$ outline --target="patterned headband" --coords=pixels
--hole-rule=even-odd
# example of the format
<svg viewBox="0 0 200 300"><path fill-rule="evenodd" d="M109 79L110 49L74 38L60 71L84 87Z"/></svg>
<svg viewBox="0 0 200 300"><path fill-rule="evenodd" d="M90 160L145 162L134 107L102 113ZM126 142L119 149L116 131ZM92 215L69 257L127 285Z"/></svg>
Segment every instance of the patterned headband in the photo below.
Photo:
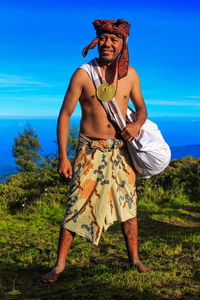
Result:
<svg viewBox="0 0 200 300"><path fill-rule="evenodd" d="M84 57L87 55L88 50L92 49L95 47L99 40L99 35L104 32L106 32L111 33L116 35L124 40L120 58L119 57L118 64L118 78L120 79L126 76L128 72L129 60L129 55L128 51L127 40L129 35L129 31L130 25L129 23L122 19L118 19L117 21L113 20L96 20L92 23L96 31L97 37L87 46L83 49L82 53Z"/></svg>

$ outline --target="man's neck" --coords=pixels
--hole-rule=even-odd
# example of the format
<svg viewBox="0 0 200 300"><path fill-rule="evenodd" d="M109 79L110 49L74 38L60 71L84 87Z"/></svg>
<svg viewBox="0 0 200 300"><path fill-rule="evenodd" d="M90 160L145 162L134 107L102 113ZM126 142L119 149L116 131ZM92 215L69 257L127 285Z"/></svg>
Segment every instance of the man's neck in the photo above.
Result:
<svg viewBox="0 0 200 300"><path fill-rule="evenodd" d="M100 59L102 58L98 58L97 60L99 65L101 68L101 69L106 71L107 70L111 71L115 71L117 67L117 59L113 61L109 62L107 62L103 60Z"/></svg>
<svg viewBox="0 0 200 300"><path fill-rule="evenodd" d="M106 81L111 84L112 83L115 81L115 77L116 79L117 80L116 76L117 72L116 74L117 68L117 59L111 62L107 62L102 60L99 58L97 60L99 65L101 69L102 74Z"/></svg>

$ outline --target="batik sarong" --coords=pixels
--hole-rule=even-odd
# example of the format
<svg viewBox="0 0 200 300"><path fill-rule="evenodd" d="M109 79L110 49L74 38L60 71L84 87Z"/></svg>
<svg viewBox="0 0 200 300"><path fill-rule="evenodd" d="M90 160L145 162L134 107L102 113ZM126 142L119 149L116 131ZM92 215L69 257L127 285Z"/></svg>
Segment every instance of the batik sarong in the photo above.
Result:
<svg viewBox="0 0 200 300"><path fill-rule="evenodd" d="M65 228L80 235L80 236L96 245L98 245L102 230L106 230L115 220L123 222L136 216L136 201L135 176L128 153L124 146L123 141L118 139L96 140L80 135L78 145L73 164L73 171L70 188L69 199L62 225Z"/></svg>

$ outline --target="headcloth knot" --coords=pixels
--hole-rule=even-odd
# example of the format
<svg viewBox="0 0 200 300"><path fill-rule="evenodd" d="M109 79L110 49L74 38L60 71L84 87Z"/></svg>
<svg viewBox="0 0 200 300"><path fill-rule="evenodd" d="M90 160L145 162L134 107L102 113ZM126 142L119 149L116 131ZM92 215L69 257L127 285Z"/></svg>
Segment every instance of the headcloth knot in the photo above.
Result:
<svg viewBox="0 0 200 300"><path fill-rule="evenodd" d="M123 38L123 47L121 53L121 55L118 61L118 75L119 79L124 77L126 76L128 72L129 60L129 56L127 43L127 39L129 35L129 31L130 25L129 23L122 19L118 19L117 21L115 20L96 20L92 23L96 31L97 37L87 46L83 49L82 53L84 57L87 55L88 50L92 49L95 47L99 40L99 35L104 32L112 33L121 38Z"/></svg>

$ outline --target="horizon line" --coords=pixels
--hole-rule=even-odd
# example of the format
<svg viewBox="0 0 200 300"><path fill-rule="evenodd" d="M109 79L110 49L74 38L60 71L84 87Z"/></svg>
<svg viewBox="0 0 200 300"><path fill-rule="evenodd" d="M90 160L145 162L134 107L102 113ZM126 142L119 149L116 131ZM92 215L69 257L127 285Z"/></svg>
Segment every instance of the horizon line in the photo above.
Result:
<svg viewBox="0 0 200 300"><path fill-rule="evenodd" d="M50 116L44 115L0 115L0 120L3 119L28 119L26 118L32 119L30 118L37 119L57 119L58 117L58 115L48 115ZM153 114L149 116L148 115L147 119L152 118L185 118L200 119L200 116L188 115L157 115ZM72 115L70 119L75 118L81 118L81 115Z"/></svg>

